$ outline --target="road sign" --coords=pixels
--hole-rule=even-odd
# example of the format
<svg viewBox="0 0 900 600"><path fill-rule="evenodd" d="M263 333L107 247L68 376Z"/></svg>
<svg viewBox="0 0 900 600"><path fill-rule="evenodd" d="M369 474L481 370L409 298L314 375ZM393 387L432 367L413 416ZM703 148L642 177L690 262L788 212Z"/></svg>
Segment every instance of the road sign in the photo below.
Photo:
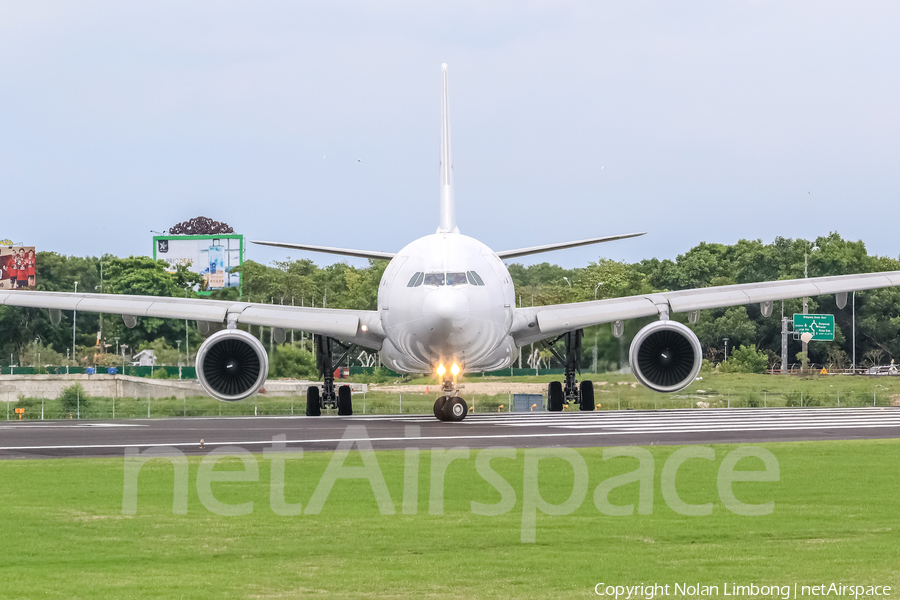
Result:
<svg viewBox="0 0 900 600"><path fill-rule="evenodd" d="M830 314L793 314L793 326L795 334L799 334L808 333L812 334L811 341L833 341L835 331L834 316Z"/></svg>

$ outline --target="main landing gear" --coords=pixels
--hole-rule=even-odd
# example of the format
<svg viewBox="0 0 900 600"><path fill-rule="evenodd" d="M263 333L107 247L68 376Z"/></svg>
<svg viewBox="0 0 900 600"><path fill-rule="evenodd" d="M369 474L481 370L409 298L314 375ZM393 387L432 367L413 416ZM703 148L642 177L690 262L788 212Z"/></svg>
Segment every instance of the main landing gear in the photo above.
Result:
<svg viewBox="0 0 900 600"><path fill-rule="evenodd" d="M443 421L462 421L466 416L468 412L468 407L465 401L461 397L457 396L458 388L451 379L445 379L442 383L442 395L435 402L433 408L434 414L437 419Z"/></svg>
<svg viewBox="0 0 900 600"><path fill-rule="evenodd" d="M580 374L579 366L582 350L583 328L563 334L546 345L553 354L565 367L565 380L564 385L559 381L550 382L548 388L548 410L558 412L563 410L564 405L578 404L580 411L594 411L594 391L592 381L585 380L579 383L576 378L576 372ZM551 346L560 340L564 340L565 350L564 358Z"/></svg>
<svg viewBox="0 0 900 600"><path fill-rule="evenodd" d="M316 363L319 374L323 379L323 385L321 390L316 386L310 386L307 390L307 399L306 416L320 416L322 408L337 408L339 415L345 416L352 415L351 389L349 385L342 385L335 391L334 376L333 348L335 345L344 350L344 354L337 360L340 365L352 347L326 336L314 335Z"/></svg>

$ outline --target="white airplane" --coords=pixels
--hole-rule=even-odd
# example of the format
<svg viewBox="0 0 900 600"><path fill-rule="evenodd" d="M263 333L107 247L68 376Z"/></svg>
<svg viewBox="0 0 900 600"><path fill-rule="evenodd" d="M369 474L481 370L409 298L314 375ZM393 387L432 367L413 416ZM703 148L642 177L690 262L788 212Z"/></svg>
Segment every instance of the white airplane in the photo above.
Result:
<svg viewBox="0 0 900 600"><path fill-rule="evenodd" d="M269 367L265 348L257 338L237 328L239 324L274 327L275 339L283 342L285 329L315 333L317 362L324 379L323 387L309 387L306 414L317 417L323 408L337 408L340 415L353 414L349 386L333 387L334 345L350 350L342 341L381 352L383 363L399 372L437 374L443 391L434 404L434 416L443 421L463 421L469 409L459 394L458 378L462 373L492 371L511 366L520 346L548 340L565 342L565 356L556 355L565 365L565 381L548 384L548 410L561 411L566 403L578 404L581 410L594 410L592 382L576 380L583 328L610 322L619 337L626 319L656 316L660 319L643 328L632 341L629 362L638 382L658 392L675 392L688 386L698 374L703 358L699 341L690 328L669 318L672 313L689 313L693 322L701 310L760 302L764 316L771 316L774 301L835 293L842 309L849 291L900 286L900 271L721 286L557 305L516 309L514 286L503 259L639 236L634 233L495 252L482 243L460 233L455 221L447 75L444 63L440 163L440 223L435 233L415 240L395 254L290 243L254 242L271 246L390 261L379 286L377 311L284 306L185 298L17 291L0 292L0 305L49 308L52 322L58 323L61 309L121 314L127 327L134 327L137 316L196 320L201 333L208 334L213 324L226 327L209 336L196 354L198 381L211 396L223 401L239 401L257 392L264 385Z"/></svg>

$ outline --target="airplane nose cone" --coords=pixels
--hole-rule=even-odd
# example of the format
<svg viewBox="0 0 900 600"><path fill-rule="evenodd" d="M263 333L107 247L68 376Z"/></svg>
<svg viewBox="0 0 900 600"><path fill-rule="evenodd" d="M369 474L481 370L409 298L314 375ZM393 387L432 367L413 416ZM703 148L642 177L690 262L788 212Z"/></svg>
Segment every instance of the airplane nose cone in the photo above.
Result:
<svg viewBox="0 0 900 600"><path fill-rule="evenodd" d="M462 327L469 315L469 302L467 296L462 292L451 287L441 287L427 295L423 307L423 316L436 326Z"/></svg>

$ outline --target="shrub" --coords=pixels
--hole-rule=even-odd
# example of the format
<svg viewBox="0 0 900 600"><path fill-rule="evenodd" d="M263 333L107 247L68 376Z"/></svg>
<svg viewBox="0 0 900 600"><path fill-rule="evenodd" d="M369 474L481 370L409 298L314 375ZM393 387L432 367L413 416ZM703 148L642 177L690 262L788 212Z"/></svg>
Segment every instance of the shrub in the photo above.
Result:
<svg viewBox="0 0 900 600"><path fill-rule="evenodd" d="M786 406L791 407L795 407L800 406L801 400L801 395L799 391L793 390L792 391L785 393L786 402Z"/></svg>
<svg viewBox="0 0 900 600"><path fill-rule="evenodd" d="M83 387L80 383L76 383L63 389L58 398L62 407L65 412L75 412L80 409L83 410L90 404L90 398L85 392Z"/></svg>
<svg viewBox="0 0 900 600"><path fill-rule="evenodd" d="M748 346L742 345L737 349L732 352L730 363L734 363L733 367L736 372L747 373L765 373L768 366L768 357L766 353L757 349L754 343Z"/></svg>
<svg viewBox="0 0 900 600"><path fill-rule="evenodd" d="M169 379L168 373L166 369L159 367L161 368L155 368L152 373L151 378L154 379Z"/></svg>
<svg viewBox="0 0 900 600"><path fill-rule="evenodd" d="M270 360L269 376L279 378L290 378L315 380L319 377L313 353L299 347L287 343L276 347Z"/></svg>

